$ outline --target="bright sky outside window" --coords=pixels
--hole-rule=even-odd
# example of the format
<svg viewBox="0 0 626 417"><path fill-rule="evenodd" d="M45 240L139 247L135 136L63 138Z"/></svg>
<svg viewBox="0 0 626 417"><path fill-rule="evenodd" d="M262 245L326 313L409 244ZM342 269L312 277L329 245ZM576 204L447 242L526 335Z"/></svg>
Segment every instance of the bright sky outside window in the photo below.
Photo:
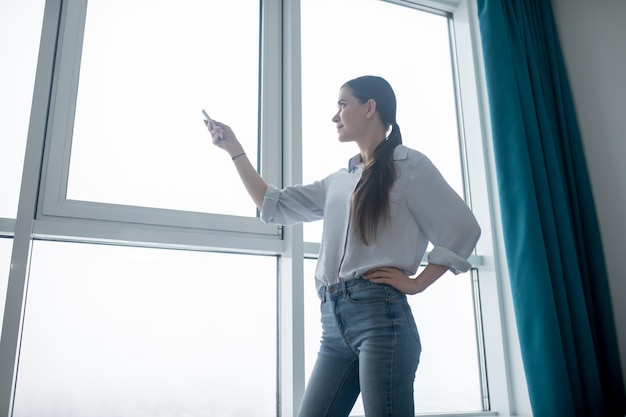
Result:
<svg viewBox="0 0 626 417"><path fill-rule="evenodd" d="M34 0L25 2L4 1L0 2L0 59L4 64L0 66L0 194L0 217L12 218L16 217L28 128L43 14L44 0Z"/></svg>
<svg viewBox="0 0 626 417"><path fill-rule="evenodd" d="M271 257L122 247L37 241L34 245L15 402L14 417L61 415L68 417L188 416L276 417L276 257Z"/></svg>
<svg viewBox="0 0 626 417"><path fill-rule="evenodd" d="M257 147L259 36L259 2L254 0L232 2L189 0L175 2L144 0L90 0L88 5L67 194L68 199L202 212L255 216L255 208L233 171L231 161L211 144L211 139L202 121L201 109L205 109L213 118L231 124L254 162Z"/></svg>
<svg viewBox="0 0 626 417"><path fill-rule="evenodd" d="M405 144L423 152L432 160L455 190L463 197L463 186L459 146L459 139L447 17L417 10L377 0L303 0L302 4L303 176L305 183L319 179L347 165L348 158L358 153L358 147L349 143L340 144L337 140L336 125L330 120L336 111L337 95L342 84L352 78L366 74L382 76L390 82L396 93L398 104L397 118ZM321 234L321 222L305 225L305 241L319 241ZM377 28L361 43L359 36L366 28ZM324 30L320 30L319 23L323 22Z"/></svg>

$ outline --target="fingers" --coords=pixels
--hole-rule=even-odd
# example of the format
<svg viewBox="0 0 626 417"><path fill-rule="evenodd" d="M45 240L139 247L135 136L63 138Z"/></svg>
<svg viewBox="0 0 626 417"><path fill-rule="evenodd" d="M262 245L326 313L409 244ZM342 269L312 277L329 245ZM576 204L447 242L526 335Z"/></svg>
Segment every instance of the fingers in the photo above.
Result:
<svg viewBox="0 0 626 417"><path fill-rule="evenodd" d="M398 269L390 267L380 267L368 271L362 275L364 279L368 280L375 283L387 283L404 279L406 276L403 272Z"/></svg>
<svg viewBox="0 0 626 417"><path fill-rule="evenodd" d="M363 278L374 284L382 284L391 286L400 291L406 294L414 294L417 292L415 288L415 280L406 275L399 269L388 267L384 267L368 271L367 273L363 274Z"/></svg>
<svg viewBox="0 0 626 417"><path fill-rule="evenodd" d="M213 121L211 122L205 119L204 123L212 137L213 141L214 145L215 144L219 141L224 139L224 125L218 122Z"/></svg>
<svg viewBox="0 0 626 417"><path fill-rule="evenodd" d="M379 270L375 270L377 271L372 271L365 274L363 274L363 278L367 280L372 282L379 283L386 281L387 281L393 278L391 275Z"/></svg>

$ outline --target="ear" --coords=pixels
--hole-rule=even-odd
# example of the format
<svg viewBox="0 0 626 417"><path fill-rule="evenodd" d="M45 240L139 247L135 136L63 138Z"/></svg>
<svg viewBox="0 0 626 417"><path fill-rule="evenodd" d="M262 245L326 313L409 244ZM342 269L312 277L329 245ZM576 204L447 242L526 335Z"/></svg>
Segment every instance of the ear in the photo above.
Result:
<svg viewBox="0 0 626 417"><path fill-rule="evenodd" d="M368 119L373 116L376 110L376 101L373 99L369 99L367 102L366 118L368 118Z"/></svg>

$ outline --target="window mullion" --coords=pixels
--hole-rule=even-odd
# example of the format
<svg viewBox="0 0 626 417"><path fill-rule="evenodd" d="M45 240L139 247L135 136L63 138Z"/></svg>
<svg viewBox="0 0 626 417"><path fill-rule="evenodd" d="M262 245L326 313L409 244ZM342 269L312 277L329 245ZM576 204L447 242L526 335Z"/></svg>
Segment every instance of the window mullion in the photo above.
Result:
<svg viewBox="0 0 626 417"><path fill-rule="evenodd" d="M46 120L57 41L58 24L61 11L61 0L47 0L45 8L33 97L20 196L14 232L13 246L2 328L2 335L0 339L0 415L10 416L13 408L14 392L21 337L22 322L26 296L31 247L32 241L31 236L34 220L35 207L39 190L39 181L41 170L41 163L46 126Z"/></svg>
<svg viewBox="0 0 626 417"><path fill-rule="evenodd" d="M297 225L284 228L285 245L285 253L281 260L279 271L280 304L279 309L283 314L279 314L280 355L279 360L279 415L283 417L291 417L296 415L304 391L305 381L304 293L305 289L304 262L303 225ZM278 166L282 166L282 181L274 183L285 186L302 183L302 121L301 97L300 4L299 0L281 2L281 24L275 26L282 28L279 47L282 56L276 62L281 66L276 72L280 77L282 94L280 98L281 102L282 137L281 146L282 152L274 153L281 158Z"/></svg>

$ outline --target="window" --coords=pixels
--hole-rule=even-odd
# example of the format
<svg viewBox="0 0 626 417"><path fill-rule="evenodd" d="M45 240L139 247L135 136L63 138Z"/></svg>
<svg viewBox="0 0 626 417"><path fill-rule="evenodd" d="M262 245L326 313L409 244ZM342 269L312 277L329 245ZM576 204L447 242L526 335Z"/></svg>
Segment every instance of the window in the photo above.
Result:
<svg viewBox="0 0 626 417"><path fill-rule="evenodd" d="M16 394L14 416L49 415L79 416L186 415L275 416L276 405L276 258L272 257L122 247L53 242L36 242L33 250L27 307ZM245 392L245 401L241 401L241 392Z"/></svg>
<svg viewBox="0 0 626 417"><path fill-rule="evenodd" d="M459 195L465 196L461 151L464 138L460 138L451 45L450 15L443 13L435 13L375 0L302 0L302 59L303 175L305 183L320 179L338 169L346 167L348 158L359 152L355 145L339 143L332 117L336 111L334 105L340 86L351 78L367 74L384 76L394 88L398 104L397 119L403 135L403 143L423 152L432 160ZM479 328L480 311L474 312L472 274L468 273L454 277L450 272L425 293L409 298L424 345L415 385L416 413L432 413L483 410L481 360L476 335ZM307 291L306 327L307 377L312 369L319 342L319 308L315 293ZM305 240L319 242L321 238L321 221L304 225ZM365 28L378 28L363 42L356 41ZM314 275L313 261L307 261L305 279ZM353 415L363 415L360 403L353 411ZM320 21L324 22L324 31L319 30Z"/></svg>
<svg viewBox="0 0 626 417"><path fill-rule="evenodd" d="M451 45L449 15L425 11L376 0L359 0L323 1L303 0L302 4L303 74L303 176L305 182L317 180L337 169L346 167L349 158L358 152L356 147L337 143L335 126L331 119L336 110L330 103L335 103L340 86L351 78L367 74L384 76L394 88L398 104L397 119L403 135L403 143L425 153L443 173L447 180L460 195L464 195L458 124ZM318 222L305 225L305 240L320 241L322 225ZM353 37L368 27L377 27L376 33L366 42L355 42ZM319 21L324 21L325 31L319 31ZM381 55L372 55L371 50L379 50ZM320 165L319 158L323 155L324 163ZM349 43L351 47L342 47L342 43Z"/></svg>
<svg viewBox="0 0 626 417"><path fill-rule="evenodd" d="M475 212L484 231L467 275L443 277L429 292L410 299L425 346L415 388L418 412L438 414L511 415L522 384L511 378L510 368L521 366L506 330L512 326L507 288L499 286L500 254L493 240L491 193L480 96L473 34L476 16L472 1L423 0L407 1L363 0L162 1L46 0L37 13L32 3L0 7L0 21L20 8L26 9L41 45L32 44L18 76L0 68L0 86L11 85L30 71L32 77L1 106L15 106L15 141L1 140L1 158L24 158L18 210L16 191L22 163L2 170L0 193L0 295L6 301L0 352L0 412L9 415L230 415L295 416L317 347L319 315L312 274L320 238L319 223L284 227L262 224L227 155L212 145L202 121L201 109L232 127L266 182L280 186L316 180L344 166L357 149L337 142L332 120L340 84L365 72L386 76L398 94L399 121L405 143L426 153ZM357 35L373 25L380 28L372 39L381 55L365 54ZM10 40L18 29L11 18L0 29L11 28ZM11 54L8 44L0 43L0 55ZM233 400L244 388L247 401ZM363 415L359 404L351 415ZM34 55L38 56L34 87ZM464 346L452 355L450 346Z"/></svg>
<svg viewBox="0 0 626 417"><path fill-rule="evenodd" d="M216 120L235 121L235 129L251 159L269 180L275 183L280 179L279 158L270 141L261 141L266 131L276 134L276 125L267 121L277 119L281 109L272 103L276 98L271 88L265 95L259 84L277 84L280 79L275 69L281 62L262 57L259 46L269 44L278 33L272 20L277 14L262 14L258 1L237 2L186 0L177 3L142 1L101 1L69 0L63 3L60 46L54 64L55 76L48 131L48 169L39 206L39 216L122 222L133 224L166 225L177 228L222 230L278 236L279 228L262 224L256 217L256 212L224 152L213 146L200 112L204 107ZM145 232L126 229L113 235L136 233L135 239L145 239ZM267 143L260 153L258 143Z"/></svg>
<svg viewBox="0 0 626 417"><path fill-rule="evenodd" d="M230 169L228 159L214 147L202 121L201 108L219 120L238 121L237 132L253 161L257 151L259 36L259 1L229 2L186 0L174 3L147 1L99 1L88 2L82 53L67 191L67 199L202 212L255 216L254 207L249 204L243 187L236 176L221 174ZM224 36L235 31L238 36Z"/></svg>

